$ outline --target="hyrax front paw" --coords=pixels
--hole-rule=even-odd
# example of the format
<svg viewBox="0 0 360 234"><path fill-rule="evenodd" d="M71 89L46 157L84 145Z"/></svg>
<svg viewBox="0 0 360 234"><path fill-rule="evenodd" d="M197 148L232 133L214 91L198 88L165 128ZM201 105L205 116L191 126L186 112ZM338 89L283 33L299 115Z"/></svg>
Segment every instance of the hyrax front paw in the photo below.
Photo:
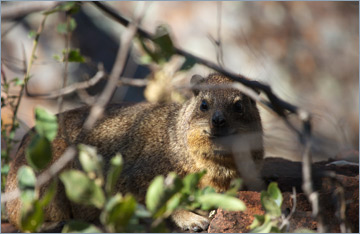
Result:
<svg viewBox="0 0 360 234"><path fill-rule="evenodd" d="M209 220L206 218L202 216L196 214L189 211L181 210L174 212L171 217L175 224L183 230L189 230L195 232L204 231L202 230L207 230L207 229L209 225Z"/></svg>

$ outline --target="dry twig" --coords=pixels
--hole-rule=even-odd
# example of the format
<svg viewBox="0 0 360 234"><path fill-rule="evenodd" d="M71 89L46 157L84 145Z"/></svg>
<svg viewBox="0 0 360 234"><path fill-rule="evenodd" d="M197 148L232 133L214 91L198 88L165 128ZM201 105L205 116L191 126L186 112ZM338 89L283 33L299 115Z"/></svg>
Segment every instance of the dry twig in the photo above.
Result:
<svg viewBox="0 0 360 234"><path fill-rule="evenodd" d="M210 41L214 44L216 51L216 55L217 61L220 67L224 68L223 53L222 41L221 36L221 28L222 10L222 2L220 1L218 2L217 3L217 39L210 35L209 36Z"/></svg>
<svg viewBox="0 0 360 234"><path fill-rule="evenodd" d="M50 1L48 2L44 1L40 1L38 2L26 2L7 4L2 4L1 11L1 19L4 20L11 20L21 18L31 13L39 11L47 10L47 9L55 7L61 3L62 2Z"/></svg>
<svg viewBox="0 0 360 234"><path fill-rule="evenodd" d="M126 61L130 48L132 40L137 32L138 26L145 12L145 7L143 7L142 11L136 18L134 24L130 24L128 29L122 36L118 53L113 68L106 86L94 105L92 107L89 115L84 124L85 131L91 129L97 120L102 116L104 109L105 105L109 102L115 91L116 90L117 82L125 66Z"/></svg>
<svg viewBox="0 0 360 234"><path fill-rule="evenodd" d="M98 71L93 77L88 80L81 82L75 83L73 84L58 90L49 94L36 94L30 93L28 89L26 89L26 92L27 96L34 98L42 98L47 99L58 98L56 97L67 95L76 91L79 90L85 89L95 85L96 84L102 79L107 76L102 65L99 65Z"/></svg>
<svg viewBox="0 0 360 234"><path fill-rule="evenodd" d="M60 156L58 160L53 163L49 168L40 174L37 178L36 187L38 188L45 184L46 183L63 169L76 155L77 151L75 147L74 146L70 146L65 150L64 154ZM1 202L2 204L17 198L20 196L20 191L17 187L16 189L10 192L4 193L1 194Z"/></svg>
<svg viewBox="0 0 360 234"><path fill-rule="evenodd" d="M285 219L284 217L280 226L280 230L282 230L285 225L286 227L285 232L289 232L290 224L290 220L293 214L295 213L296 209L296 205L297 201L296 196L296 189L295 187L291 188L293 189L293 195L292 193L291 197L293 200L293 205L291 210L289 214Z"/></svg>

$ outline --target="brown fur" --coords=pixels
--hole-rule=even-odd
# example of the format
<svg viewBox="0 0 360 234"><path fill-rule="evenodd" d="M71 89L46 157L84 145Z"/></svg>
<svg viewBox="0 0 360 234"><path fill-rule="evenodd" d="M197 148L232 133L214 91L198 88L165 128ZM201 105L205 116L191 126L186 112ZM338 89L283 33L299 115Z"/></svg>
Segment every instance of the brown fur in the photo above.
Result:
<svg viewBox="0 0 360 234"><path fill-rule="evenodd" d="M62 113L64 120L64 125L60 127L58 135L52 144L53 152L53 161L57 160L63 153L67 146L63 132L65 127L70 143L81 143L96 146L99 153L103 156L105 164L119 151L124 157L124 165L122 173L117 184L117 191L124 193L130 192L135 195L139 202L144 202L145 195L149 184L156 175L166 175L173 170L181 176L206 169L208 171L198 186L203 187L210 185L220 192L227 189L232 179L242 175L236 168L235 157L231 151L231 144L238 140L247 139L246 134L256 133L258 137L248 142L251 146L248 151L256 165L259 169L263 156L262 128L259 114L255 103L238 91L231 89L194 90L195 96L184 104L153 104L145 103L124 107L117 105L111 105L107 108L105 117L97 122L96 126L87 135L80 135L81 128L89 112L89 108L85 107ZM54 222L66 220L72 218L94 221L99 217L99 210L72 203L66 199L63 186L60 182L55 198L45 211L45 220ZM178 211L171 217L177 225L184 229L188 228L192 230L205 229L209 223L206 218L187 211ZM13 190L17 187L16 176L17 170L26 163L24 152L29 143L30 136L25 136L22 144L11 166L6 186L6 193ZM211 138L208 133L212 131L211 118L215 110L221 110L227 121L227 129L232 133L221 138ZM10 222L18 226L20 206L20 200L16 199L7 203L6 207L9 215ZM208 84L224 84L231 83L230 79L218 74L212 74L207 79L193 80L194 85ZM241 100L243 110L240 114L233 111L233 102L237 100ZM204 98L209 104L209 110L204 112L198 108ZM78 161L74 159L64 170L70 168L80 169ZM42 191L49 185L45 185Z"/></svg>

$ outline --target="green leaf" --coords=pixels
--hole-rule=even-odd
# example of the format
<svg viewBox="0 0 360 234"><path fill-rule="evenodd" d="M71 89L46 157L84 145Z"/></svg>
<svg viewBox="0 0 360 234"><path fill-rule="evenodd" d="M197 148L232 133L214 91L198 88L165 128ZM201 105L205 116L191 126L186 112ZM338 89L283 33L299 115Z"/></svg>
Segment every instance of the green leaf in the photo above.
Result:
<svg viewBox="0 0 360 234"><path fill-rule="evenodd" d="M151 214L146 208L143 204L138 203L135 211L135 216L139 218L150 218L151 216Z"/></svg>
<svg viewBox="0 0 360 234"><path fill-rule="evenodd" d="M17 86L23 85L24 83L24 81L23 80L18 78L18 77L15 78L10 81L10 83L13 83ZM15 97L17 97L16 95Z"/></svg>
<svg viewBox="0 0 360 234"><path fill-rule="evenodd" d="M78 62L83 63L85 62L85 58L80 54L80 50L78 49L73 49L72 51L71 49L68 55L68 61L71 62Z"/></svg>
<svg viewBox="0 0 360 234"><path fill-rule="evenodd" d="M61 34L66 34L70 32L74 31L77 26L77 24L74 18L71 18L69 21L69 25L66 23L61 23L57 25L57 32Z"/></svg>
<svg viewBox="0 0 360 234"><path fill-rule="evenodd" d="M231 181L230 185L230 189L227 190L225 194L229 195L230 196L236 196L237 192L238 192L242 185L242 180L238 178L239 179L235 179Z"/></svg>
<svg viewBox="0 0 360 234"><path fill-rule="evenodd" d="M281 206L283 199L280 189L278 187L276 182L271 182L268 187L268 189L267 191L270 196L276 203L278 207L282 207Z"/></svg>
<svg viewBox="0 0 360 234"><path fill-rule="evenodd" d="M145 55L141 56L139 60L140 64L145 65L147 65L153 62L153 60L151 56L147 54L143 54Z"/></svg>
<svg viewBox="0 0 360 234"><path fill-rule="evenodd" d="M74 14L78 12L80 8L80 7L77 3L73 1L69 1L69 2L64 3L58 6L53 9L48 10L42 13L45 15L49 15L52 14L56 12L62 11L66 11L70 13L70 14Z"/></svg>
<svg viewBox="0 0 360 234"><path fill-rule="evenodd" d="M203 206L209 207L218 208L218 207L229 211L244 211L246 208L245 204L240 200L236 198L223 194L213 193L209 193L211 194L207 194L201 195L198 199L198 200L202 205Z"/></svg>
<svg viewBox="0 0 360 234"><path fill-rule="evenodd" d="M171 38L168 29L163 25L159 25L156 30L155 37L153 38L153 42L155 42L159 47L160 51L158 52L165 61L164 62L168 61L175 52L175 49Z"/></svg>
<svg viewBox="0 0 360 234"><path fill-rule="evenodd" d="M46 206L50 203L54 196L55 196L57 187L57 182L58 181L54 180L47 189L45 194L42 197L40 201L41 206L45 207Z"/></svg>
<svg viewBox="0 0 360 234"><path fill-rule="evenodd" d="M74 31L77 26L77 24L74 18L71 18L69 22L69 29L70 31Z"/></svg>
<svg viewBox="0 0 360 234"><path fill-rule="evenodd" d="M249 228L251 229L251 230L256 228L257 227L261 226L264 222L265 220L265 216L263 215L254 215L254 219L252 223Z"/></svg>
<svg viewBox="0 0 360 234"><path fill-rule="evenodd" d="M102 231L94 225L81 221L74 221L72 220L67 223L62 230L62 233L102 233Z"/></svg>
<svg viewBox="0 0 360 234"><path fill-rule="evenodd" d="M101 187L97 185L94 181L89 179L83 172L76 170L69 170L60 174L60 178L63 183L65 187L66 193L68 198L74 202L86 205L92 205L98 208L103 208L105 201L105 197Z"/></svg>
<svg viewBox="0 0 360 234"><path fill-rule="evenodd" d="M20 222L21 230L25 232L36 232L41 226L44 221L44 217L43 208L40 203L39 201L35 200L33 204L22 204L21 215Z"/></svg>
<svg viewBox="0 0 360 234"><path fill-rule="evenodd" d="M170 231L168 229L164 220L163 219L160 223L153 227L151 227L150 232L151 233L169 233Z"/></svg>
<svg viewBox="0 0 360 234"><path fill-rule="evenodd" d="M277 217L281 216L281 209L277 204L274 199L270 196L268 192L264 191L262 191L261 194L261 201L262 205L267 213L273 216Z"/></svg>
<svg viewBox="0 0 360 234"><path fill-rule="evenodd" d="M45 109L38 107L35 110L35 115L36 123L35 128L37 132L40 136L46 137L49 141L53 141L57 134L58 126L57 119L55 115Z"/></svg>
<svg viewBox="0 0 360 234"><path fill-rule="evenodd" d="M111 232L124 232L126 227L134 213L137 205L135 198L131 195L127 194L124 198L121 195L117 194L109 200L105 207L105 211L101 214L101 219L105 224L109 226Z"/></svg>
<svg viewBox="0 0 360 234"><path fill-rule="evenodd" d="M30 39L35 37L37 33L35 32L37 31L31 30L28 34L28 38L30 38Z"/></svg>
<svg viewBox="0 0 360 234"><path fill-rule="evenodd" d="M160 201L161 201L164 195L165 190L164 189L164 177L162 176L157 176L151 183L149 187L148 188L146 196L146 205L148 210L153 213L158 209L160 205Z"/></svg>
<svg viewBox="0 0 360 234"><path fill-rule="evenodd" d="M79 147L79 160L85 172L92 172L99 173L99 170L101 170L101 157L98 156L96 147L91 146L82 144L79 144L78 149Z"/></svg>
<svg viewBox="0 0 360 234"><path fill-rule="evenodd" d="M52 158L52 153L51 144L49 140L43 136L36 134L32 139L27 149L26 150L26 158L28 162L31 167L37 170L39 170L43 169L48 165Z"/></svg>
<svg viewBox="0 0 360 234"><path fill-rule="evenodd" d="M9 171L10 167L9 164L4 164L3 166L2 164L1 171L2 176L3 175L7 175Z"/></svg>
<svg viewBox="0 0 360 234"><path fill-rule="evenodd" d="M180 69L180 71L185 71L190 69L196 64L196 60L192 57L190 57L186 56L185 59L185 60Z"/></svg>
<svg viewBox="0 0 360 234"><path fill-rule="evenodd" d="M107 180L105 186L105 190L108 195L110 195L112 194L116 183L120 175L122 169L123 161L121 154L117 154L117 155L113 157L110 161L110 167L109 171L107 175Z"/></svg>
<svg viewBox="0 0 360 234"><path fill-rule="evenodd" d="M139 35L139 40L140 44L146 53L146 55L142 56L141 61L142 62L145 64L151 63L153 60L156 63L160 63L160 56L156 51L151 49L146 43L148 39L145 38ZM151 43L153 43L152 40ZM148 57L146 56L147 54L148 56Z"/></svg>
<svg viewBox="0 0 360 234"><path fill-rule="evenodd" d="M197 187L198 184L200 180L205 174L206 172L204 171L202 172L196 173L192 173L185 176L185 177L183 180L184 186L182 192L189 194L193 193Z"/></svg>
<svg viewBox="0 0 360 234"><path fill-rule="evenodd" d="M36 177L34 172L32 168L28 166L21 166L17 173L17 177L19 188L22 192L23 191L27 189L34 189L36 184Z"/></svg>
<svg viewBox="0 0 360 234"><path fill-rule="evenodd" d="M255 228L250 230L251 233L269 233L272 228L272 224L271 219L269 215L265 214L261 219L261 225L256 227ZM260 223L259 221L261 216L256 217L257 216L255 216L258 221L256 221ZM255 226L256 225L251 225L251 227Z"/></svg>
<svg viewBox="0 0 360 234"><path fill-rule="evenodd" d="M147 232L146 228L144 224L139 222L139 217L136 217L136 214L132 216L127 226L126 227L126 232L129 233L143 233ZM151 215L150 216L151 218Z"/></svg>
<svg viewBox="0 0 360 234"><path fill-rule="evenodd" d="M177 193L169 199L166 204L166 211L172 212L173 211L179 206L183 198L182 194L181 193Z"/></svg>
<svg viewBox="0 0 360 234"><path fill-rule="evenodd" d="M201 195L207 194L216 193L215 189L213 187L207 186L201 190Z"/></svg>
<svg viewBox="0 0 360 234"><path fill-rule="evenodd" d="M65 23L61 23L57 25L57 32L60 34L66 34L68 32L67 28L67 24Z"/></svg>
<svg viewBox="0 0 360 234"><path fill-rule="evenodd" d="M282 233L282 232L276 225L275 221L272 221L272 226L270 232L271 233Z"/></svg>
<svg viewBox="0 0 360 234"><path fill-rule="evenodd" d="M23 166L18 170L17 174L18 186L21 192L20 194L20 198L23 204L31 204L34 200L36 195L35 193L36 177L34 172L32 168L28 166Z"/></svg>
<svg viewBox="0 0 360 234"><path fill-rule="evenodd" d="M54 54L53 56L53 60L54 59L59 62L62 62L62 60L58 54Z"/></svg>
<svg viewBox="0 0 360 234"><path fill-rule="evenodd" d="M80 7L76 1L71 1L73 2L67 2L59 6L60 10L63 11L67 11L71 14L74 14L78 12L80 8Z"/></svg>

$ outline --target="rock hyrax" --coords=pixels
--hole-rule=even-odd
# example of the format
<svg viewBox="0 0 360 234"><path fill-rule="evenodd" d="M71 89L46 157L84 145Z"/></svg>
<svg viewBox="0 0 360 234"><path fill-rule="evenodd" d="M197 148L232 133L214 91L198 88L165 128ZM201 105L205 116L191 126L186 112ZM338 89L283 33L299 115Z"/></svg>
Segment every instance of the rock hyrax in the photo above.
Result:
<svg viewBox="0 0 360 234"><path fill-rule="evenodd" d="M62 113L64 121L55 140L52 142L53 162L61 156L68 145L61 128L65 128L70 142L75 144L80 143L96 146L103 157L105 164L119 151L123 156L124 162L122 174L119 178L117 185L117 191L124 194L129 192L135 195L139 202L144 202L145 195L149 184L156 175L167 175L172 170L182 177L189 173L198 172L206 170L207 172L200 182L199 187L212 186L219 192L225 191L234 177L253 177L245 170L259 169L263 158L262 126L256 103L236 89L228 88L217 89L216 85L232 84L232 80L219 74L211 74L206 78L196 75L192 77L191 82L193 86L193 97L183 104L158 104L142 103L129 106L109 105L105 115L87 135L79 134L83 124L89 112L89 106ZM45 210L45 220L52 222L63 221L69 219L82 219L88 221L95 221L99 216L99 210L86 207L68 201L65 194L63 185L59 183L57 192L53 200ZM207 228L209 222L207 218L188 211L179 210L175 212L171 217L175 224L184 230L189 229L193 231ZM6 193L14 190L17 186L16 174L18 169L26 163L24 152L30 141L30 137L25 136L16 156L11 165L6 186ZM20 204L19 198L7 203L6 207L10 222L18 227ZM75 168L81 169L78 160L74 160L63 169ZM47 185L39 191L44 191Z"/></svg>

